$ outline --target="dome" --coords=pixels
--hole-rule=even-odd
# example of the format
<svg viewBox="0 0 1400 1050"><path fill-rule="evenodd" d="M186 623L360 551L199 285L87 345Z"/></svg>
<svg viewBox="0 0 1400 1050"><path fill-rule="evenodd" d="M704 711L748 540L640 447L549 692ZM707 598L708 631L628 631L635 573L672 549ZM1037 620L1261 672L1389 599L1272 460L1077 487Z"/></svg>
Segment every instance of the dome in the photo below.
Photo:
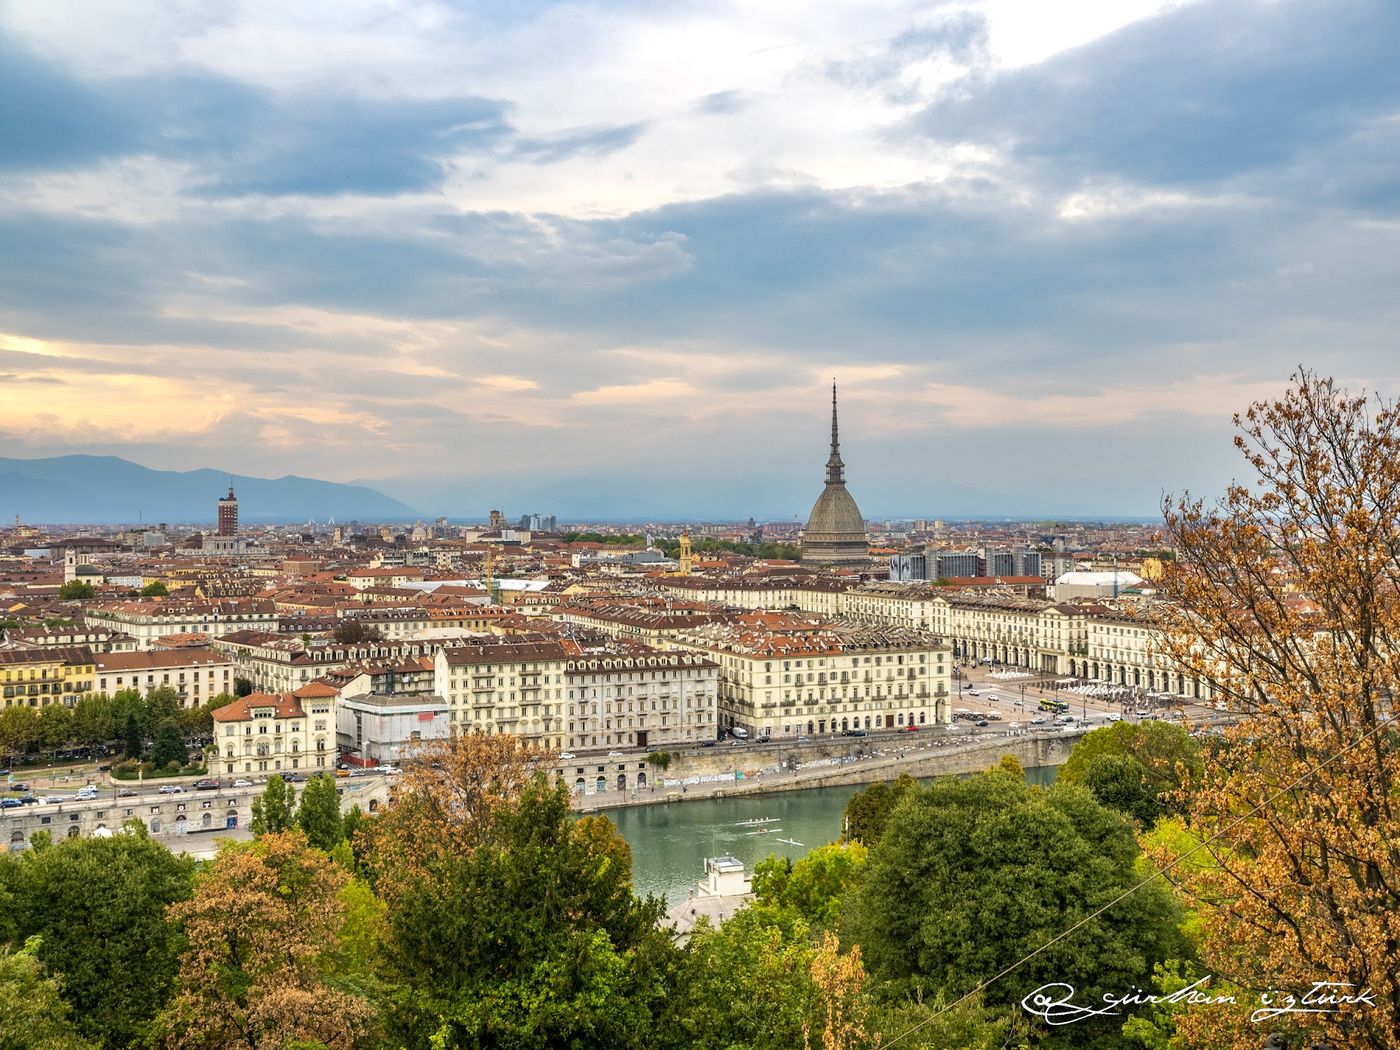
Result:
<svg viewBox="0 0 1400 1050"><path fill-rule="evenodd" d="M869 552L863 517L856 503L845 487L844 466L839 453L835 387L833 383L831 444L825 487L814 504L802 539L803 559L812 563L842 565L864 565L869 563Z"/></svg>
<svg viewBox="0 0 1400 1050"><path fill-rule="evenodd" d="M842 485L827 485L814 504L807 523L805 535L808 541L818 538L838 537L845 538L855 537L864 545L866 541L865 524L857 504L846 488Z"/></svg>

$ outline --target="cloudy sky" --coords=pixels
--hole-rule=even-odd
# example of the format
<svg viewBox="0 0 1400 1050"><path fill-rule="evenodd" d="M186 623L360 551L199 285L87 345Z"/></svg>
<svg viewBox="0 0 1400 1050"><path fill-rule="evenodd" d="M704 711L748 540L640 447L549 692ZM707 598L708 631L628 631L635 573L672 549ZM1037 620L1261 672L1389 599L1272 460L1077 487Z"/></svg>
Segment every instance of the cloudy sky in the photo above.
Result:
<svg viewBox="0 0 1400 1050"><path fill-rule="evenodd" d="M868 514L1152 513L1162 490L1219 490L1235 471L1229 414L1282 388L1299 362L1367 389L1400 394L1400 7L1391 0L796 2L435 3L382 0L0 0L0 456L111 452L154 467L366 480L426 511L805 516L823 477L830 377L839 377L849 486Z"/></svg>

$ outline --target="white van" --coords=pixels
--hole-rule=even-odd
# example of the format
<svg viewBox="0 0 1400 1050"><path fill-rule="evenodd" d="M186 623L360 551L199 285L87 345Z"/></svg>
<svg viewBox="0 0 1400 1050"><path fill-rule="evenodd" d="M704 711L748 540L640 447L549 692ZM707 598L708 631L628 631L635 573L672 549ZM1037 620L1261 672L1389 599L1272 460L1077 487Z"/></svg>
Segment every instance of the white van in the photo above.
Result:
<svg viewBox="0 0 1400 1050"><path fill-rule="evenodd" d="M731 733L734 738L742 740L748 738L748 732L745 728L736 726L731 729Z"/></svg>

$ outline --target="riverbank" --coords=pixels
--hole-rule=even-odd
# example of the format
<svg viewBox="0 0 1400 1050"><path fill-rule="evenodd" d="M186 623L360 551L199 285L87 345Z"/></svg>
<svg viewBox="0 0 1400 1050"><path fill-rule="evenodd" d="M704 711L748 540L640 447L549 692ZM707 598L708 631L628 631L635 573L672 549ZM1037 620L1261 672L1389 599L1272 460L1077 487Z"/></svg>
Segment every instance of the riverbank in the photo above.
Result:
<svg viewBox="0 0 1400 1050"><path fill-rule="evenodd" d="M707 755L698 763L679 758L662 783L638 790L610 791L575 797L575 807L580 813L686 801L769 794L779 792L890 781L904 774L919 778L981 771L996 764L1003 755L1011 755L1025 768L1062 765L1084 730L953 738L924 741L893 740L882 746L856 746L838 754L821 754L805 762L772 750L761 756L751 751L726 763L723 756ZM728 770L717 770L716 765L729 765Z"/></svg>

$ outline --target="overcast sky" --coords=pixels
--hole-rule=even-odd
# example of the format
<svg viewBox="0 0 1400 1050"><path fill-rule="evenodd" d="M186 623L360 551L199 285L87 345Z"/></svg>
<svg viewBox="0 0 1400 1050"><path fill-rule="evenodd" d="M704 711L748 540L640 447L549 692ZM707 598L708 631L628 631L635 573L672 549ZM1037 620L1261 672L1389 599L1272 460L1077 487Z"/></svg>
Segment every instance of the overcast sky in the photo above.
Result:
<svg viewBox="0 0 1400 1050"><path fill-rule="evenodd" d="M849 487L869 516L990 512L1151 514L1162 490L1218 491L1235 472L1230 413L1282 390L1297 363L1384 394L1400 393L1400 11L1394 0L972 2L484 4L286 0L0 0L0 456L109 452L155 467L370 480L427 512L668 513L804 517L823 482L830 378L839 378Z"/></svg>

